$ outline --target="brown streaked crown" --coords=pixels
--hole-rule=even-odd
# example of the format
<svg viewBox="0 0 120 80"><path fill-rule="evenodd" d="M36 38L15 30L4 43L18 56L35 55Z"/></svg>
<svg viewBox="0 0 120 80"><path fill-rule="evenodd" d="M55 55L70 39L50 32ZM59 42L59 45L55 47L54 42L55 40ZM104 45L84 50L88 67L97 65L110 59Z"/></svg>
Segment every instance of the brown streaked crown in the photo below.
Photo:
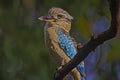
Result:
<svg viewBox="0 0 120 80"><path fill-rule="evenodd" d="M66 11L60 8L54 7L52 8L48 11L48 15L49 15L54 18L56 19L63 18L70 20L70 21L73 20L73 17Z"/></svg>

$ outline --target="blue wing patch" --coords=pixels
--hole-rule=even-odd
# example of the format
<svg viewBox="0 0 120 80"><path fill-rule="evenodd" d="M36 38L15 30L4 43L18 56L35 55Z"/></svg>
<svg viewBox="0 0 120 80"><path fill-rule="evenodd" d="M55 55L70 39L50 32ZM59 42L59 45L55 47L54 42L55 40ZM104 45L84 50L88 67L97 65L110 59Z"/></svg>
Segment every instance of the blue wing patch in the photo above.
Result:
<svg viewBox="0 0 120 80"><path fill-rule="evenodd" d="M67 56L68 56L72 59L77 53L77 51L73 42L70 36L66 34L65 34L59 29L58 28L58 32L57 32L59 40L60 47L64 50Z"/></svg>
<svg viewBox="0 0 120 80"><path fill-rule="evenodd" d="M61 29L58 29L57 34L59 39L59 43L60 47L64 50L66 54L69 58L73 59L73 58L77 53L77 51L73 42L71 38L68 34L63 33ZM84 73L84 68L80 63L77 67L81 74L85 74ZM81 75L83 76L85 75Z"/></svg>

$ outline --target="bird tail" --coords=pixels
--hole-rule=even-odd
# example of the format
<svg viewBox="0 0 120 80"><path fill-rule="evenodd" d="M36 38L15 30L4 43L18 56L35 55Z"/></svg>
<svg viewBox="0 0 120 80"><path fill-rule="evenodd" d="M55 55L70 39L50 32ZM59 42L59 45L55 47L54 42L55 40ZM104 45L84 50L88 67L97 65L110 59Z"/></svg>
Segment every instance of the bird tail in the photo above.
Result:
<svg viewBox="0 0 120 80"><path fill-rule="evenodd" d="M81 75L81 77L85 78L86 77L85 72L84 66L80 64L77 66L77 68L79 71ZM83 78L83 80L84 80L84 79Z"/></svg>

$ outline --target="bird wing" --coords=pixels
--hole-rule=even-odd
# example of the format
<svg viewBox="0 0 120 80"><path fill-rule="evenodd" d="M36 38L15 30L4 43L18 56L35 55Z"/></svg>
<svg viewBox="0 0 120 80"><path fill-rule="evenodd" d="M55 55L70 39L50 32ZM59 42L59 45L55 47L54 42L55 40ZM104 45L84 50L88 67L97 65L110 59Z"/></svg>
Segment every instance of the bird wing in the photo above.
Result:
<svg viewBox="0 0 120 80"><path fill-rule="evenodd" d="M59 43L60 47L64 50L67 56L72 59L77 53L77 51L73 42L70 36L69 35L64 33L62 29L58 29L57 33L59 41Z"/></svg>
<svg viewBox="0 0 120 80"><path fill-rule="evenodd" d="M76 54L77 54L77 50L76 50L74 42L73 43L71 36L70 38L69 34L65 34L62 29L59 29L58 28L57 33L59 40L59 44L62 49L63 49L67 56L71 59L73 59ZM77 67L80 72L83 77L84 75L84 66L81 64L80 63Z"/></svg>

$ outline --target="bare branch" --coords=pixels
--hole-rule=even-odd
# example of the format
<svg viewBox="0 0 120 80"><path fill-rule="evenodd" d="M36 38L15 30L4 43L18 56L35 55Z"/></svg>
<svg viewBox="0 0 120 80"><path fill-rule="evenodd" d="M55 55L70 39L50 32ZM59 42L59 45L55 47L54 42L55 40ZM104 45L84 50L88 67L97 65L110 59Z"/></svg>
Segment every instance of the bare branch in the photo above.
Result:
<svg viewBox="0 0 120 80"><path fill-rule="evenodd" d="M108 0L110 8L111 15L112 21L111 19L111 24L110 28L102 33L97 35L93 35L91 39L92 40L89 40L87 44L85 44L82 48L78 49L78 53L77 54L70 62L65 65L64 66L64 67L59 70L55 72L54 76L54 80L62 80L63 78L64 77L74 68L83 60L87 57L90 52L92 51L98 46L103 43L107 40L109 40L115 37L117 33L117 29L119 25L120 27L119 22L120 24L120 12L119 14L120 10L120 0Z"/></svg>

